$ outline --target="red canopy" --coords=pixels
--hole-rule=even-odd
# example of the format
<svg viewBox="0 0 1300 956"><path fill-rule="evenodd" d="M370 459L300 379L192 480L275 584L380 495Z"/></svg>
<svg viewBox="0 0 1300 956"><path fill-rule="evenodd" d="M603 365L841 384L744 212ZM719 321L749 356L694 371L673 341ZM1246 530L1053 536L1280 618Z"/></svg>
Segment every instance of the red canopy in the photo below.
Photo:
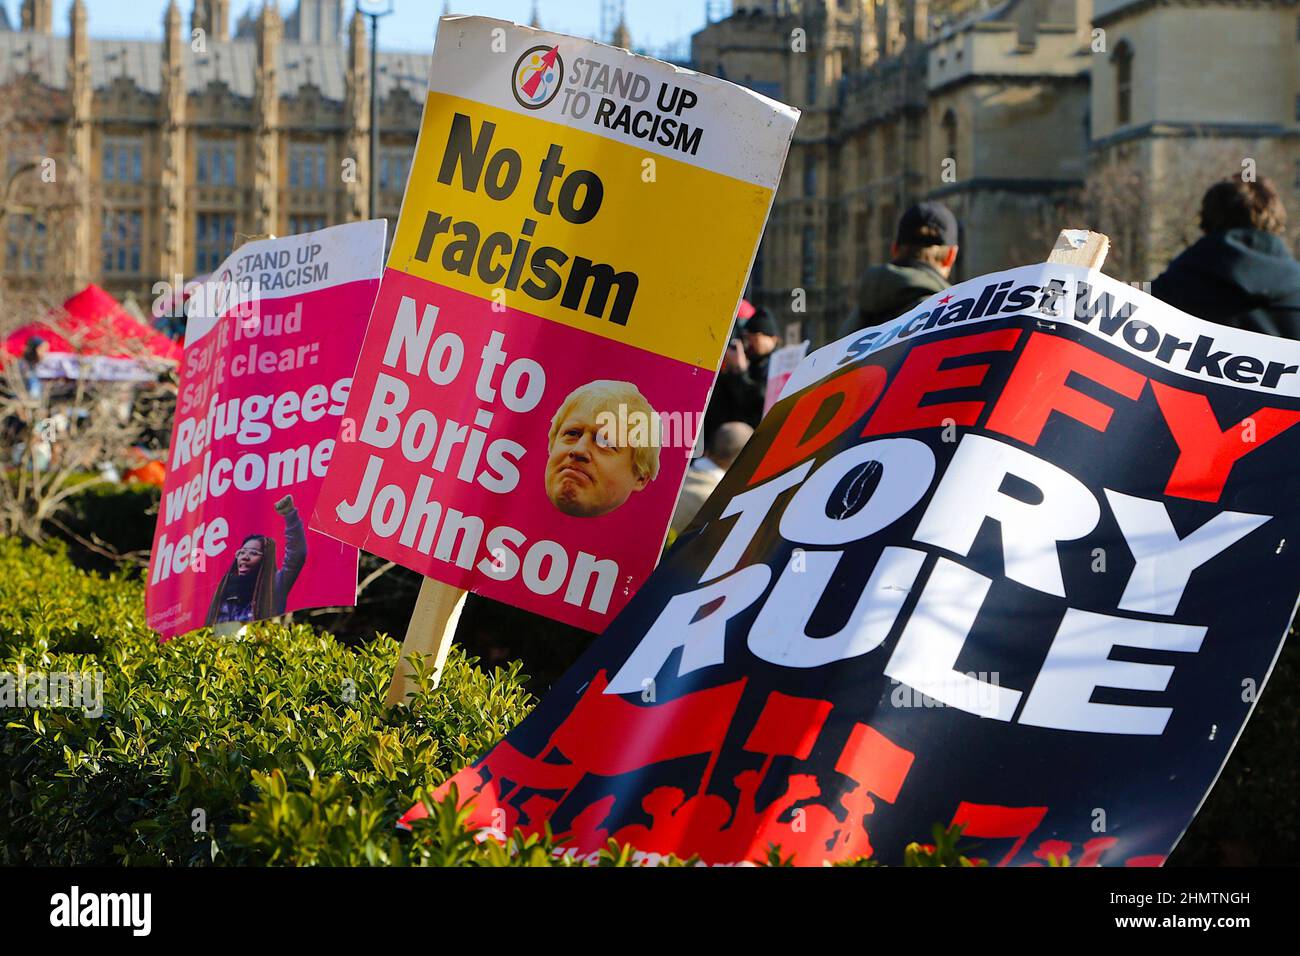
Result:
<svg viewBox="0 0 1300 956"><path fill-rule="evenodd" d="M21 356L28 340L38 335L48 343L50 352L129 359L143 357L142 351L158 359L179 363L183 351L180 345L131 316L116 299L97 285L91 284L63 304L62 313L54 312L45 320L21 327L6 338L5 349L10 355Z"/></svg>

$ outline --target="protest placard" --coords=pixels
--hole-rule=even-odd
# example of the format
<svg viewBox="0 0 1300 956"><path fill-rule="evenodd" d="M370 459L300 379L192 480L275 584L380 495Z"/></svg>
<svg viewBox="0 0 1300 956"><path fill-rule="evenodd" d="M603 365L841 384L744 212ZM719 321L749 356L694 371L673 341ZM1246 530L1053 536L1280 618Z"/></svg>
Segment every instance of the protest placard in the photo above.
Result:
<svg viewBox="0 0 1300 956"><path fill-rule="evenodd" d="M444 17L439 29L420 136L391 254L357 368L339 445L311 526L446 583L597 631L625 604L654 566L790 141L797 112L740 87L600 44L478 17Z"/></svg>
<svg viewBox="0 0 1300 956"><path fill-rule="evenodd" d="M648 583L534 711L504 740L447 783L471 806L470 825L498 835L548 826L574 855L594 855L610 836L650 856L672 853L719 865L764 858L771 844L802 865L862 855L897 864L911 841L930 842L932 825L962 825L973 855L996 865L1039 865L1067 855L1075 865L1157 865L1170 853L1218 775L1266 682L1295 609L1300 581L1300 344L1198 321L1093 270L1048 263L975 278L936 295L896 320L849 336L808 356L742 455Z"/></svg>
<svg viewBox="0 0 1300 956"><path fill-rule="evenodd" d="M384 220L341 225L317 232L244 244L187 301L187 326L173 434L148 575L147 621L164 639L200 627L258 620L302 607L354 604L358 550L304 528L333 454L355 362L379 282L386 231Z"/></svg>
<svg viewBox="0 0 1300 956"><path fill-rule="evenodd" d="M763 414L767 413L776 403L785 385L807 353L809 343L807 340L784 346L774 351L769 361L768 374L765 391Z"/></svg>

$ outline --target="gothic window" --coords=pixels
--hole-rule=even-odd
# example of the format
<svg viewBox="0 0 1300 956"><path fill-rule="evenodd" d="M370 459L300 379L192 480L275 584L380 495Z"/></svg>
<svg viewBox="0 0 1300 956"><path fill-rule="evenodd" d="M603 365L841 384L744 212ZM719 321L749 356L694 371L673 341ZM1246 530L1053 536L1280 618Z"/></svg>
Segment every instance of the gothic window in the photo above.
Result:
<svg viewBox="0 0 1300 956"><path fill-rule="evenodd" d="M8 267L10 271L31 274L42 274L45 270L47 247L47 228L45 222L31 214L22 214L9 216L8 237Z"/></svg>
<svg viewBox="0 0 1300 956"><path fill-rule="evenodd" d="M104 142L102 161L102 180L107 183L123 183L136 184L141 183L143 178L142 161L143 146L141 140L135 138L109 137Z"/></svg>
<svg viewBox="0 0 1300 956"><path fill-rule="evenodd" d="M385 192L400 192L404 190L409 173L413 150L407 147L403 148L383 149L380 154L380 189Z"/></svg>
<svg viewBox="0 0 1300 956"><path fill-rule="evenodd" d="M806 288L816 286L817 268L816 245L816 231L814 226L805 226L802 232L801 253L801 283Z"/></svg>
<svg viewBox="0 0 1300 956"><path fill-rule="evenodd" d="M811 198L817 196L817 158L811 154L805 155L804 168L804 176L803 187L805 196Z"/></svg>
<svg viewBox="0 0 1300 956"><path fill-rule="evenodd" d="M235 142L228 140L199 140L196 150L196 182L201 185L216 186L236 186L236 151Z"/></svg>
<svg viewBox="0 0 1300 956"><path fill-rule="evenodd" d="M139 274L141 267L142 212L136 210L109 210L105 212L101 242L103 273L108 274Z"/></svg>
<svg viewBox="0 0 1300 956"><path fill-rule="evenodd" d="M1115 50L1112 58L1115 68L1116 114L1116 125L1122 126L1131 122L1132 112L1132 71L1133 49L1125 39L1119 43Z"/></svg>
<svg viewBox="0 0 1300 956"><path fill-rule="evenodd" d="M853 224L853 233L856 256L856 267L859 272L863 271L868 265L868 247L870 223L870 214L865 210L860 210L854 213Z"/></svg>
<svg viewBox="0 0 1300 956"><path fill-rule="evenodd" d="M958 129L956 116L952 109L948 109L944 114L941 121L944 149L944 158L951 159L956 163L958 146Z"/></svg>
<svg viewBox="0 0 1300 956"><path fill-rule="evenodd" d="M231 213L199 213L197 217L195 250L196 254L195 268L197 273L204 274L215 271L234 248L235 216Z"/></svg>
<svg viewBox="0 0 1300 956"><path fill-rule="evenodd" d="M291 215L289 218L290 234L295 235L318 231L326 228L327 223L325 215Z"/></svg>
<svg viewBox="0 0 1300 956"><path fill-rule="evenodd" d="M322 143L295 143L290 145L289 162L289 184L291 188L306 189L322 189L326 187L326 146Z"/></svg>

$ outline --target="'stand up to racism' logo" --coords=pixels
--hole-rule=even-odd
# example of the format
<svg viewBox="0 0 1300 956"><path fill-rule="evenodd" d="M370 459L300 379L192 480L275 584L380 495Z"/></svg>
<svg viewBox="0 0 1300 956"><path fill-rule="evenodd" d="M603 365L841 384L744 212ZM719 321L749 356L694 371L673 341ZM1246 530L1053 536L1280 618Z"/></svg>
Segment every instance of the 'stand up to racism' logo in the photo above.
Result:
<svg viewBox="0 0 1300 956"><path fill-rule="evenodd" d="M518 59L513 69L512 88L515 98L520 105L528 109L539 109L550 103L560 91L564 67L557 47L539 45L526 50Z"/></svg>

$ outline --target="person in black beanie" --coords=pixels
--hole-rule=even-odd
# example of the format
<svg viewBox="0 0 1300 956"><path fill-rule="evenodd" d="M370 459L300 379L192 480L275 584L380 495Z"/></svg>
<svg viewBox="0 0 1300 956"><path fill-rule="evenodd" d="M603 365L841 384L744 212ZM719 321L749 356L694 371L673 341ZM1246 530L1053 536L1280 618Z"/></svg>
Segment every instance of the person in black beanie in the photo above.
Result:
<svg viewBox="0 0 1300 956"><path fill-rule="evenodd" d="M857 309L842 322L839 332L841 337L888 321L904 314L932 295L949 287L949 280L958 252L959 226L953 213L940 202L927 201L911 205L899 219L889 263L873 266L864 272L859 288Z"/></svg>
<svg viewBox="0 0 1300 956"><path fill-rule="evenodd" d="M747 372L750 379L759 386L761 395L766 386L768 375L768 368L771 355L783 342L775 318L767 308L759 307L751 317L744 322L741 329L748 366Z"/></svg>

